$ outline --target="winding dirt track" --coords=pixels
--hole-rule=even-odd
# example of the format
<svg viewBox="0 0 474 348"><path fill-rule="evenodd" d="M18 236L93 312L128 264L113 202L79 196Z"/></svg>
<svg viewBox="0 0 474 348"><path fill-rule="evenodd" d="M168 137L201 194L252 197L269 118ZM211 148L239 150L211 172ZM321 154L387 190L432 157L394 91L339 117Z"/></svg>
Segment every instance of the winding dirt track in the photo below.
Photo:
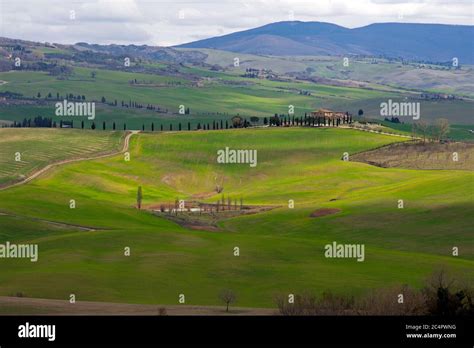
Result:
<svg viewBox="0 0 474 348"><path fill-rule="evenodd" d="M135 131L131 131L127 134L125 138L122 150L115 152L94 156L63 160L58 162L52 163L34 172L29 176L21 181L4 186L0 187L0 191L13 187L22 185L27 183L38 177L54 167L70 163L88 160L93 160L102 158L111 157L119 154L128 151L129 147L129 143L131 136L140 132L136 130Z"/></svg>

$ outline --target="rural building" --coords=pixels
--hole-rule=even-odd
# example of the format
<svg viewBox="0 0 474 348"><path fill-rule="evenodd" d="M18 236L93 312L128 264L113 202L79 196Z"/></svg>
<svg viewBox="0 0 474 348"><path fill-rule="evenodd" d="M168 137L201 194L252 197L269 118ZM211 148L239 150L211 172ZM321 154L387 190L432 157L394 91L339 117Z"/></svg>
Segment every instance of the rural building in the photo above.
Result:
<svg viewBox="0 0 474 348"><path fill-rule="evenodd" d="M318 110L311 112L311 116L316 118L320 118L332 120L338 119L341 121L348 121L350 116L351 115L347 112L342 112L334 111L327 109L318 109Z"/></svg>

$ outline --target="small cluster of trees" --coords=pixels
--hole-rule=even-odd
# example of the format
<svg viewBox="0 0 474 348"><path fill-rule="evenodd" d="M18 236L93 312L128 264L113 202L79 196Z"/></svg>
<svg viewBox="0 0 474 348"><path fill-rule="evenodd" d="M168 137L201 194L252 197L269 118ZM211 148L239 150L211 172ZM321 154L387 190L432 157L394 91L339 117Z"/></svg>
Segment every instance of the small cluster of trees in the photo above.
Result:
<svg viewBox="0 0 474 348"><path fill-rule="evenodd" d="M3 97L7 99L19 99L23 98L23 94L14 92L6 91L4 92L0 92L0 97Z"/></svg>
<svg viewBox="0 0 474 348"><path fill-rule="evenodd" d="M259 69L251 68L246 68L245 73L240 76L250 78L255 78L259 77L260 73L260 71Z"/></svg>
<svg viewBox="0 0 474 348"><path fill-rule="evenodd" d="M436 120L434 124L430 124L423 120L420 120L412 124L412 131L414 137L420 136L425 144L427 140L434 140L440 142L446 139L447 134L448 134L450 129L449 124L449 120L442 118Z"/></svg>
<svg viewBox="0 0 474 348"><path fill-rule="evenodd" d="M239 203L237 199L233 199L229 196L227 196L227 200L223 194L220 201L219 199L215 204L216 212L228 210L228 211L235 210L242 210L243 208L243 200L241 197Z"/></svg>
<svg viewBox="0 0 474 348"><path fill-rule="evenodd" d="M51 119L53 118L48 118L40 116L36 116L33 120L24 118L25 119L21 122L14 121L10 126L10 127L15 128L26 128L33 127L46 128L57 127L57 126L56 122Z"/></svg>
<svg viewBox="0 0 474 348"><path fill-rule="evenodd" d="M348 124L352 123L352 115L346 113L346 117L342 118L337 117L331 118L321 117L317 117L309 116L305 113L304 117L286 116L278 115L276 114L268 120L264 117L264 125L277 126L286 126L284 127L292 126L319 126L317 127L326 126L330 126L337 127L342 124Z"/></svg>
<svg viewBox="0 0 474 348"><path fill-rule="evenodd" d="M336 295L330 292L325 292L319 297L309 292L293 295L291 301L287 295L280 295L275 298L280 314L285 315L420 315L449 316L474 315L474 288L472 283L468 283L464 280L458 281L448 277L447 273L442 270L434 273L426 282L424 287L420 290L413 289L405 285L401 286L374 290L362 297L358 298Z"/></svg>
<svg viewBox="0 0 474 348"><path fill-rule="evenodd" d="M398 123L401 123L399 118L397 117L393 117L393 116L390 118L386 117L384 120L388 122L400 124Z"/></svg>
<svg viewBox="0 0 474 348"><path fill-rule="evenodd" d="M225 211L235 211L244 209L243 200L242 198L238 199L233 199L229 196L226 198L223 194L222 196L223 197L214 204L210 203L197 203L199 209L199 213L217 213ZM191 212L191 205L184 204L180 204L180 200L177 198L173 204L168 204L168 207L164 204L160 204L160 212L164 213L166 212L171 215L173 213L177 216L181 212ZM141 207L141 203L142 195L141 187L140 186L137 195L137 207ZM140 197L140 204L139 202L138 197Z"/></svg>

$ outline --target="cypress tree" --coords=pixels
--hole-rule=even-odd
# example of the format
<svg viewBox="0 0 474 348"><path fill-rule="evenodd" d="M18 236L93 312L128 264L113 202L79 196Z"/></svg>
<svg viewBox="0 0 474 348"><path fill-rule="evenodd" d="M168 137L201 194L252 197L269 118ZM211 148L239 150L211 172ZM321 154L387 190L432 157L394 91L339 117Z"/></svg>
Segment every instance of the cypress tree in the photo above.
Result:
<svg viewBox="0 0 474 348"><path fill-rule="evenodd" d="M142 201L143 197L142 192L142 188L143 187L139 186L137 192L137 208L140 209L141 209Z"/></svg>

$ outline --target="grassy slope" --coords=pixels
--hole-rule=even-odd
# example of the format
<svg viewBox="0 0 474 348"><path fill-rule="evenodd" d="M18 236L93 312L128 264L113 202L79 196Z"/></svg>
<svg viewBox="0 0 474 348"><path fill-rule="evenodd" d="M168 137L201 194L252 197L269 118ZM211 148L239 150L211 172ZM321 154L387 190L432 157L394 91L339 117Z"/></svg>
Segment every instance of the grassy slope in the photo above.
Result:
<svg viewBox="0 0 474 348"><path fill-rule="evenodd" d="M306 83L290 83L245 79L230 75L217 74L221 78L240 83L236 85L229 85L214 81L210 81L202 88L191 87L188 83L180 78L145 74L100 70L95 80L89 76L92 69L80 68L74 68L75 74L70 80L58 80L54 77L42 72L30 72L20 71L0 73L0 80L6 80L7 84L0 86L0 91L7 91L18 92L30 97L36 97L39 91L45 97L50 91L54 98L58 92L62 95L69 93L76 95L85 95L88 100L100 100L103 95L110 101L116 100L128 102L129 99L146 104L149 103L161 105L173 112L178 112L179 105L183 104L191 109L193 113L229 112L245 114L270 115L274 113L287 113L289 104L295 105L295 112L303 112L312 110L318 106L322 106L325 101L346 100L354 100L362 98L376 98L390 94L374 91L318 85ZM180 87L171 87L132 86L127 82L134 79L150 81L154 83L183 82ZM299 95L295 89L306 89L314 92L311 97ZM197 69L185 69L186 71L208 73ZM205 102L211 100L212 104Z"/></svg>
<svg viewBox="0 0 474 348"><path fill-rule="evenodd" d="M186 294L187 304L218 304L217 294L222 288L231 287L237 292L240 306L272 306L272 295L279 292L289 293L309 289L319 292L329 289L341 293L357 293L394 283L406 283L416 286L435 268L442 266L468 274L474 269L474 242L470 229L473 210L472 196L474 181L473 172L447 171L421 171L378 168L359 163L341 162L342 152L353 153L395 141L392 137L339 129L261 129L211 132L143 134L132 139L132 160L125 163L121 157L72 164L54 170L46 176L27 185L0 192L0 209L58 221L105 228L94 232L81 232L39 224L39 230L49 232L32 234L33 223L18 224L7 217L0 216L0 242L17 240L39 243L40 259L35 265L25 260L0 260L0 294L5 295L21 291L32 297L67 298L73 292L81 299L146 303L177 303L178 293ZM188 197L192 194L213 191L216 178L224 180L224 193L251 203L279 205L279 209L262 214L231 219L221 223L222 232L189 231L174 224L133 208L137 185L143 185L145 204ZM328 260L323 257L324 244L334 241L364 243L366 247L366 261L360 264L354 260ZM258 149L258 165L255 169L244 165L216 165L216 150L226 147ZM308 218L310 212L321 207L338 207L342 213L317 219ZM456 258L449 256L452 246L459 246L462 254ZM70 210L67 203L73 198L77 201L77 209ZM405 209L396 209L398 199L405 199ZM241 257L232 256L234 246L240 246ZM122 256L125 246L131 247L131 257ZM295 209L285 208L289 199L295 200Z"/></svg>
<svg viewBox="0 0 474 348"><path fill-rule="evenodd" d="M67 159L83 157L105 153L121 149L122 132L110 132L100 133L92 131L84 131L81 133L74 130L44 129L40 131L31 129L0 129L0 184L18 180L23 177L45 166L49 163ZM16 153L20 153L21 157L21 161L15 161Z"/></svg>
<svg viewBox="0 0 474 348"><path fill-rule="evenodd" d="M474 142L474 134L469 131L474 129L473 125L450 125L450 129L448 135L449 138L456 141ZM392 122L382 121L382 124L388 127L401 131L409 133L412 132L412 124L402 123L397 124Z"/></svg>

